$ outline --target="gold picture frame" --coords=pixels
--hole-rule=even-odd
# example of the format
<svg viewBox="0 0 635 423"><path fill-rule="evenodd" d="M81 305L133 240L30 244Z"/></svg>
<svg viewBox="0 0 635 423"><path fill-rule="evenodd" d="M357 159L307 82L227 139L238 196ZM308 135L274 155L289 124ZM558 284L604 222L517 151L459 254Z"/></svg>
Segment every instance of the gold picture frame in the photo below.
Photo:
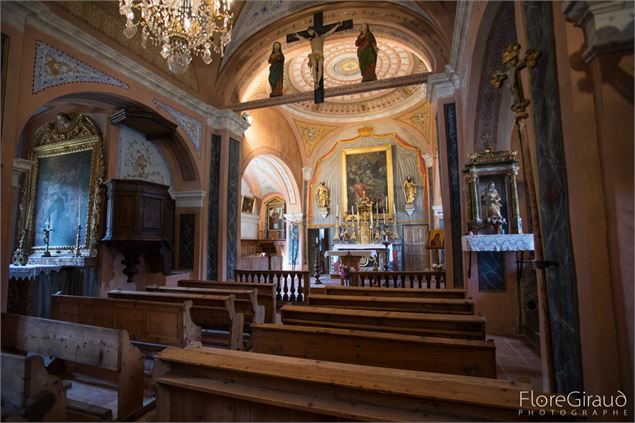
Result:
<svg viewBox="0 0 635 423"><path fill-rule="evenodd" d="M28 205L25 228L27 235L27 244L30 255L37 257L47 248L41 241L42 230L49 221L53 230L50 237L50 249L53 257L68 257L76 246L77 226L81 223L80 254L85 257L95 257L97 253L96 249L101 213L100 187L103 180L104 167L103 158L103 143L97 127L93 121L85 115L60 113L55 120L44 125L36 134L36 139L29 157L35 163L29 180L27 193Z"/></svg>
<svg viewBox="0 0 635 423"><path fill-rule="evenodd" d="M341 191L343 211L349 211L354 202L351 190L357 191L360 190L352 186L356 184L361 184L366 188L368 197L374 201L379 201L378 196L385 195L388 200L388 205L384 204L379 204L379 214L392 214L394 207L394 190L393 175L392 144L369 147L346 148L341 151L341 160L342 184ZM384 189L379 187L381 181L375 181L371 187L367 180L364 182L367 173L373 180L385 178L385 192L380 192ZM360 160L355 165L355 169L351 169L349 158L354 158L354 156L361 156ZM381 167L372 167L384 156L385 175ZM377 208L373 206L373 213ZM367 163L362 162L365 158Z"/></svg>
<svg viewBox="0 0 635 423"><path fill-rule="evenodd" d="M444 230L440 230L431 230L428 232L427 249L445 249L444 240Z"/></svg>

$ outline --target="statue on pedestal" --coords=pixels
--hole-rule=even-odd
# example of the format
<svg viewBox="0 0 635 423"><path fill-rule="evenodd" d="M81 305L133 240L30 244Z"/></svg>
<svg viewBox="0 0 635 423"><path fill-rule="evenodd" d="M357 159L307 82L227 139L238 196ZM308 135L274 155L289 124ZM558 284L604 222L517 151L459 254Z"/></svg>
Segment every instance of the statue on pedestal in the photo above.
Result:
<svg viewBox="0 0 635 423"><path fill-rule="evenodd" d="M317 204L320 214L321 218L326 218L329 213L328 209L329 205L329 192L327 187L326 187L324 182L321 182L317 188L316 192L317 200Z"/></svg>
<svg viewBox="0 0 635 423"><path fill-rule="evenodd" d="M490 182L487 187L483 192L481 196L481 200L483 213L483 221L490 224L492 226L494 233L502 233L502 229L501 225L506 222L501 213L502 205L500 196L493 182Z"/></svg>
<svg viewBox="0 0 635 423"><path fill-rule="evenodd" d="M409 216L412 216L415 208L414 203L416 196L416 192L417 188L415 183L412 179L412 176L408 176L406 180L404 181L403 185L403 189L405 201L405 210Z"/></svg>

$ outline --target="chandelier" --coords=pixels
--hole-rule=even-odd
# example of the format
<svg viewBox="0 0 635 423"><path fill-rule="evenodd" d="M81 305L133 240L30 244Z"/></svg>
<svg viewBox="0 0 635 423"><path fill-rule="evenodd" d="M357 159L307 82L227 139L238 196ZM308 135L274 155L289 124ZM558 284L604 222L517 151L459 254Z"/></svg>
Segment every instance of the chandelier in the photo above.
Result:
<svg viewBox="0 0 635 423"><path fill-rule="evenodd" d="M123 33L130 40L136 33L139 26L141 30L141 45L145 49L148 41L157 46L161 46L161 55L167 62L169 70L176 74L184 73L192 59L192 53L200 56L207 65L212 62L212 49L223 56L225 46L231 41L231 23L232 13L230 9L231 0L119 0L119 8L120 14L126 16L127 20Z"/></svg>

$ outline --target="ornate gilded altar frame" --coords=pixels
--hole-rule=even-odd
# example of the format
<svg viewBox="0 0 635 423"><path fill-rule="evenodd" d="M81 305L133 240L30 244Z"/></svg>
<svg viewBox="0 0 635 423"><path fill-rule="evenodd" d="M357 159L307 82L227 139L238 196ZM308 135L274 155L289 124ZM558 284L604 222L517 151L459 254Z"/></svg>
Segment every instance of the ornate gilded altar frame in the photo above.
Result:
<svg viewBox="0 0 635 423"><path fill-rule="evenodd" d="M481 204L479 188L479 177L487 175L499 175L504 179L506 188L509 195L508 215L509 233L514 234L522 233L522 220L520 216L518 192L516 180L519 168L516 151L493 151L487 146L483 151L471 154L464 170L467 187L467 209L468 233L478 234L482 229L484 225L481 214Z"/></svg>
<svg viewBox="0 0 635 423"><path fill-rule="evenodd" d="M39 235L41 228L34 228L35 220L40 168L40 159L71 154L86 151L91 151L91 160L86 219L82 221L82 235L80 245L80 252L83 257L95 257L97 253L96 249L101 216L101 201L100 188L103 181L104 168L103 151L103 143L98 128L90 118L81 114L69 113L71 114L58 114L55 120L46 124L38 130L35 142L29 157L35 164L27 184L28 189L27 194L28 207L25 227L28 250L31 257L38 257L45 248L40 246L34 246L35 237ZM61 254L54 254L47 260L54 262L56 258L63 258L69 256L75 245L49 245L52 252L61 251ZM72 219L72 226L76 223Z"/></svg>
<svg viewBox="0 0 635 423"><path fill-rule="evenodd" d="M392 149L391 143L386 145L367 147L360 147L343 149L341 153L341 180L342 186L341 190L342 204L342 210L345 211L349 210L347 190L348 184L348 178L346 162L346 157L349 155L353 155L377 152L385 152L386 156L387 178L387 185L388 207L386 211L386 216L391 215L391 211L394 210L394 193L393 172ZM380 213L377 217L382 217L385 215Z"/></svg>

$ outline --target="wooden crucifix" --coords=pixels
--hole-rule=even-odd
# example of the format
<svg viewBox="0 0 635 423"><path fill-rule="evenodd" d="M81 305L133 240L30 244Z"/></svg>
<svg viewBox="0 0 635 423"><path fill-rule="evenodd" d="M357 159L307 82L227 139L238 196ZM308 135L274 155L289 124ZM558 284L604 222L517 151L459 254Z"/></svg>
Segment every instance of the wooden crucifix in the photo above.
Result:
<svg viewBox="0 0 635 423"><path fill-rule="evenodd" d="M324 88L323 71L324 59L323 52L324 38L333 33L353 28L353 20L348 20L332 24L323 25L323 12L314 13L313 21L313 25L308 27L306 30L290 34L287 34L287 44L299 41L298 36L310 41L311 45L311 53L309 56L309 64L313 78L314 86L314 104L320 104L324 102Z"/></svg>
<svg viewBox="0 0 635 423"><path fill-rule="evenodd" d="M507 47L503 55L502 63L506 65L506 71L502 72L497 70L492 73L491 80L491 84L497 88L502 86L503 81L507 80L510 89L513 96L511 109L516 113L518 119L524 119L528 117L525 111L529 104L529 100L525 98L522 85L520 78L520 71L526 67L530 69L535 66L540 55L539 51L531 49L527 51L524 58L519 58L520 44L514 43Z"/></svg>

